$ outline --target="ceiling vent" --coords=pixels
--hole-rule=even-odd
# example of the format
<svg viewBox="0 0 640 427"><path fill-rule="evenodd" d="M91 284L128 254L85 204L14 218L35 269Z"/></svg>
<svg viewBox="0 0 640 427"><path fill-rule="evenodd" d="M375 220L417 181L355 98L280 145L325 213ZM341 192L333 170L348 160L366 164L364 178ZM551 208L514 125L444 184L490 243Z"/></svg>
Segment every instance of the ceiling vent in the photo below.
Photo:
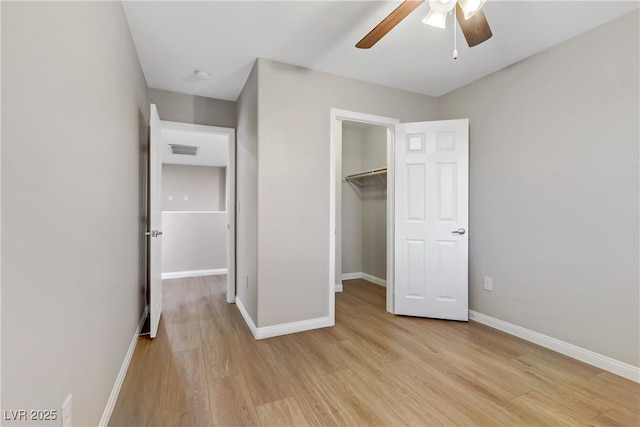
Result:
<svg viewBox="0 0 640 427"><path fill-rule="evenodd" d="M194 156L198 154L199 148L200 147L178 144L169 144L171 148L172 154L181 155L185 155Z"/></svg>

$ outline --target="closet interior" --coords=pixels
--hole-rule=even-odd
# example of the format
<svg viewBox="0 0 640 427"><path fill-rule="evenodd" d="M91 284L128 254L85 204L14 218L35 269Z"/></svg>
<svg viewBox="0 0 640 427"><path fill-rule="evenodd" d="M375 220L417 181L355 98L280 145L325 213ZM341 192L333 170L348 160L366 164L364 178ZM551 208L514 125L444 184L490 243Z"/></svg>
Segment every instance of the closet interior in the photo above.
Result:
<svg viewBox="0 0 640 427"><path fill-rule="evenodd" d="M341 199L341 269L341 280L361 278L381 286L386 286L387 272L387 127L344 121L342 125Z"/></svg>

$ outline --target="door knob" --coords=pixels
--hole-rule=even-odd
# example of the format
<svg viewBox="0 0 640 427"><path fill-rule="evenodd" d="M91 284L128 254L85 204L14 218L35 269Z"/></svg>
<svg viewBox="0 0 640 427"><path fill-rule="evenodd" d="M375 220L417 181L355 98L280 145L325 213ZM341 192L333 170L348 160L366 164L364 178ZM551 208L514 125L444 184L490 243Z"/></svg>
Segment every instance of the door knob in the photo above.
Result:
<svg viewBox="0 0 640 427"><path fill-rule="evenodd" d="M460 228L457 230L452 231L452 233L458 234L460 235L464 235L466 232L467 231L463 228Z"/></svg>

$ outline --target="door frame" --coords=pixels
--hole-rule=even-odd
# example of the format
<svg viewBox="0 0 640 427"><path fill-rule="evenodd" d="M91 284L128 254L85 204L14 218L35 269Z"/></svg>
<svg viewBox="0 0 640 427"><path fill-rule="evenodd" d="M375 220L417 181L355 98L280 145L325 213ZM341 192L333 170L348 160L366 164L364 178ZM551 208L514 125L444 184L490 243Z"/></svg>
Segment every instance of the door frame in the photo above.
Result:
<svg viewBox="0 0 640 427"><path fill-rule="evenodd" d="M228 303L235 303L236 293L236 253L235 249L236 239L236 212L235 208L236 192L236 129L230 128L213 126L161 120L162 128L223 135L227 135L228 147L225 189L226 193L225 198L228 226L227 259L227 295L226 299Z"/></svg>
<svg viewBox="0 0 640 427"><path fill-rule="evenodd" d="M330 169L329 174L330 178L329 205L329 281L328 285L329 297L329 305L328 309L331 325L335 325L335 304L336 254L342 251L336 250L341 242L337 242L337 210L341 205L342 140L341 121L347 121L356 122L386 127L387 131L387 268L386 311L394 313L394 233L394 220L395 144L395 126L401 122L397 119L334 108L330 108Z"/></svg>

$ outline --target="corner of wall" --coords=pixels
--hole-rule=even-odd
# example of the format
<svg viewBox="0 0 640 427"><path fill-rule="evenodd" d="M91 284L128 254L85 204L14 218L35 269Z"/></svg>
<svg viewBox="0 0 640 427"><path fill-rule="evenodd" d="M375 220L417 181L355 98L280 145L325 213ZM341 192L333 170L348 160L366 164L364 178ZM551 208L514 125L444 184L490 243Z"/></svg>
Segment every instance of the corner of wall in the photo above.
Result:
<svg viewBox="0 0 640 427"><path fill-rule="evenodd" d="M236 195L237 205L233 208L237 211L236 224L236 250L237 298L240 302L239 307L252 332L258 323L259 316L257 303L258 299L257 260L257 235L258 219L257 215L258 201L258 142L259 138L258 107L258 61L256 61L241 93L236 103L237 128L236 183ZM247 318L251 319L250 323Z"/></svg>

